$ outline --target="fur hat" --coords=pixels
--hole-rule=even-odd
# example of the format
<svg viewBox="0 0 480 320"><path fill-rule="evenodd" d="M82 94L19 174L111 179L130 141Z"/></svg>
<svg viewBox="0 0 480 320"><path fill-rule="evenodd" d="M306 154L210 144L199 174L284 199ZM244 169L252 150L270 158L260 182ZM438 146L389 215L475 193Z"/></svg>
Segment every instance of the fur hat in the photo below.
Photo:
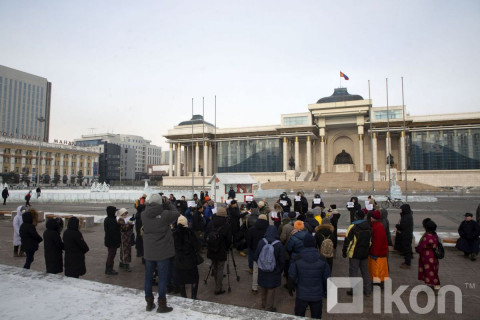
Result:
<svg viewBox="0 0 480 320"><path fill-rule="evenodd" d="M330 220L331 219L326 217L322 219L321 225L332 225Z"/></svg>
<svg viewBox="0 0 480 320"><path fill-rule="evenodd" d="M310 247L315 247L316 243L314 237L309 233L307 233L304 238L303 243L303 244L305 248Z"/></svg>
<svg viewBox="0 0 480 320"><path fill-rule="evenodd" d="M301 221L296 221L294 224L294 229L299 230L303 230L304 228L304 223Z"/></svg>
<svg viewBox="0 0 480 320"><path fill-rule="evenodd" d="M382 216L381 212L378 210L376 210L372 212L372 217L376 220L381 220Z"/></svg>
<svg viewBox="0 0 480 320"><path fill-rule="evenodd" d="M128 211L124 208L122 208L118 210L118 212L120 216L124 214L124 213L127 214L128 214Z"/></svg>
<svg viewBox="0 0 480 320"><path fill-rule="evenodd" d="M258 203L258 207L261 208L265 206L265 203L263 201L259 201Z"/></svg>
<svg viewBox="0 0 480 320"><path fill-rule="evenodd" d="M147 202L150 204L154 203L161 204L163 203L162 196L159 196L161 195L154 193L156 194L151 194L148 198Z"/></svg>
<svg viewBox="0 0 480 320"><path fill-rule="evenodd" d="M188 222L185 216L181 215L180 215L177 221L177 225L183 225L184 227L188 227Z"/></svg>
<svg viewBox="0 0 480 320"><path fill-rule="evenodd" d="M111 214L115 214L117 210L117 208L113 206L107 206L106 211L108 215Z"/></svg>
<svg viewBox="0 0 480 320"><path fill-rule="evenodd" d="M260 214L258 218L258 219L262 220L266 220L267 222L267 216L264 214Z"/></svg>
<svg viewBox="0 0 480 320"><path fill-rule="evenodd" d="M297 218L296 217L296 212L295 212L292 211L288 213L288 218L293 219Z"/></svg>
<svg viewBox="0 0 480 320"><path fill-rule="evenodd" d="M216 215L218 216L225 217L227 216L227 213L225 207L219 207L218 206L217 211Z"/></svg>

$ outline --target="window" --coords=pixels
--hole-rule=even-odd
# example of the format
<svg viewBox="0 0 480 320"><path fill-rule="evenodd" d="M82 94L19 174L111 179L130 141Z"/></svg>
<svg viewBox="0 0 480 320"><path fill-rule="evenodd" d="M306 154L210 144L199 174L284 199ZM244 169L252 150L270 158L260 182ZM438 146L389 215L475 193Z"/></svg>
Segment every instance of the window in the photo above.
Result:
<svg viewBox="0 0 480 320"><path fill-rule="evenodd" d="M296 117L284 117L284 126L307 125L309 124L309 117L307 116L298 116Z"/></svg>

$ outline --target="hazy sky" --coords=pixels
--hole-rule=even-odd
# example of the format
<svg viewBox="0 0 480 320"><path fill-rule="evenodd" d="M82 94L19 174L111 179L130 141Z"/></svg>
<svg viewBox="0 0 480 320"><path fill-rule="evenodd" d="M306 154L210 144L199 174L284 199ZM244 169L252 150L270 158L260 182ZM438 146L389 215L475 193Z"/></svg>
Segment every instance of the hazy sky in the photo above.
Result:
<svg viewBox="0 0 480 320"><path fill-rule="evenodd" d="M176 124L191 117L191 99L194 98L194 113L202 113L202 97L205 97L205 113L207 121L214 123L214 96L217 95L217 126L221 128L279 124L281 113L308 112L307 105L333 93L333 89L339 86L339 71L346 73L351 80L341 82L350 92L368 98L368 80L371 80L371 95L374 106L386 106L385 78L389 78L389 105L401 105L401 79L403 75L407 111L413 115L480 111L480 94L478 78L480 74L480 1L366 1L278 1L247 0L137 1L16 1L0 0L0 64L47 78L53 84L50 138L74 140L82 134L110 132L141 135L159 145L164 143L163 135Z"/></svg>

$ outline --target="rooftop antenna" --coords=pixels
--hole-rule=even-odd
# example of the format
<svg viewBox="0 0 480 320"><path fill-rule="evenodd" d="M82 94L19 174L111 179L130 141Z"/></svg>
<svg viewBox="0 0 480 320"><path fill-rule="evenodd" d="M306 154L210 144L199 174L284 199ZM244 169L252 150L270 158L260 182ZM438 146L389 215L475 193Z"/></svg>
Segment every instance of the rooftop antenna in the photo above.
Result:
<svg viewBox="0 0 480 320"><path fill-rule="evenodd" d="M91 134L94 134L94 130L98 129L96 128L86 128L90 130L91 130Z"/></svg>

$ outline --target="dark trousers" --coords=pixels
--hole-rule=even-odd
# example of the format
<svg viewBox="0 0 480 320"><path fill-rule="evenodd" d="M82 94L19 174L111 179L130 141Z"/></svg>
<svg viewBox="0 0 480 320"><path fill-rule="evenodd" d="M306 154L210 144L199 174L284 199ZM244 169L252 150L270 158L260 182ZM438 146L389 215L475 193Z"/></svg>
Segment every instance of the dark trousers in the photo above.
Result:
<svg viewBox="0 0 480 320"><path fill-rule="evenodd" d="M106 264L106 268L109 269L113 269L115 256L116 256L117 248L113 247L108 247L108 252Z"/></svg>
<svg viewBox="0 0 480 320"><path fill-rule="evenodd" d="M307 301L302 300L298 298L296 298L294 311L296 316L300 316L305 317L306 309L309 305L311 314L311 318L320 319L321 319L322 313L322 300L313 302Z"/></svg>
<svg viewBox="0 0 480 320"><path fill-rule="evenodd" d="M215 292L219 292L223 290L223 276L225 261L213 260L212 259L213 269L213 275L215 279Z"/></svg>
<svg viewBox="0 0 480 320"><path fill-rule="evenodd" d="M358 277L360 272L363 282L363 290L365 294L371 294L372 290L372 285L369 273L368 266L368 259L362 259L350 258L349 261L349 277Z"/></svg>
<svg viewBox="0 0 480 320"><path fill-rule="evenodd" d="M405 253L404 258L405 260L405 264L410 266L411 264L411 262L413 254L411 249L406 252Z"/></svg>
<svg viewBox="0 0 480 320"><path fill-rule="evenodd" d="M28 269L30 269L31 264L34 260L34 252L29 252L31 253L26 253L26 261L23 268Z"/></svg>
<svg viewBox="0 0 480 320"><path fill-rule="evenodd" d="M7 198L3 198L3 205L6 205L6 202Z"/></svg>

